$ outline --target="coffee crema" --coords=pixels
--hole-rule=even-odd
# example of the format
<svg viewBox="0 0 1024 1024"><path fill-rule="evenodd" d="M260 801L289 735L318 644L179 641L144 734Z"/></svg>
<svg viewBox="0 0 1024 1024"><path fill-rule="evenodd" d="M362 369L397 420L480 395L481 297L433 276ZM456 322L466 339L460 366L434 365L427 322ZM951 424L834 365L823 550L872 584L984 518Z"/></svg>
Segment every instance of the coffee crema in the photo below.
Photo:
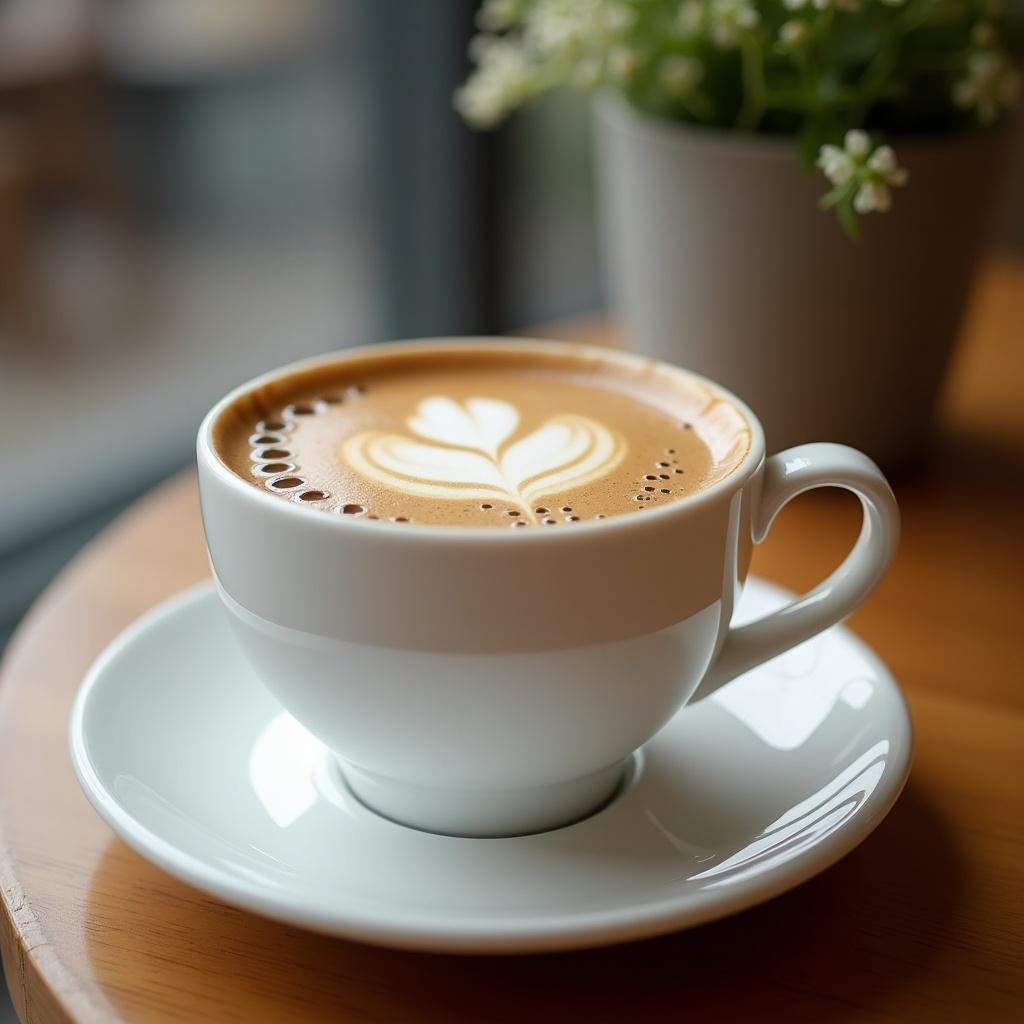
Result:
<svg viewBox="0 0 1024 1024"><path fill-rule="evenodd" d="M220 459L243 480L278 497L339 516L428 524L501 528L550 527L638 512L696 495L737 467L751 446L750 427L736 406L698 379L660 364L590 349L572 350L517 342L384 347L284 374L241 394L217 417L213 445Z"/></svg>

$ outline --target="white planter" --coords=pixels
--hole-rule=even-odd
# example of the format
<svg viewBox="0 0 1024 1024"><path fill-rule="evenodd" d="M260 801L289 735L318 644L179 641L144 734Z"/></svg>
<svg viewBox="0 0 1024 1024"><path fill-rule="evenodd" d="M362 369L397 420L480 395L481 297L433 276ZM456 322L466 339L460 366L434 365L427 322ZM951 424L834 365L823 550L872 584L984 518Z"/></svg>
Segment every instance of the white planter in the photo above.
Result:
<svg viewBox="0 0 1024 1024"><path fill-rule="evenodd" d="M829 185L821 175L802 172L792 139L746 136L681 126L641 114L616 95L607 95L596 102L599 201L609 292L630 348L710 376L745 398L763 421L770 451L817 439L845 442L866 451L888 468L905 462L921 449L931 427L936 400L981 248L1005 147L1002 134L895 143L899 159L910 171L910 185L896 193L892 211L864 217L861 244L852 244L816 202Z"/></svg>

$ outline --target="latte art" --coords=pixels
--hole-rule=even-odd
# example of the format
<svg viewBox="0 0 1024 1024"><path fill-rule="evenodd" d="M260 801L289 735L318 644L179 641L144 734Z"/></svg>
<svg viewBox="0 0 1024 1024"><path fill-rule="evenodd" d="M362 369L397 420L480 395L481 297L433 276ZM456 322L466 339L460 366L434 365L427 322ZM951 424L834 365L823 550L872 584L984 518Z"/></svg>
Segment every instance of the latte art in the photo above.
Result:
<svg viewBox="0 0 1024 1024"><path fill-rule="evenodd" d="M341 460L367 478L393 490L419 496L463 500L495 498L517 505L533 522L538 520L532 506L542 497L589 484L614 469L625 457L625 441L599 422L584 416L565 413L551 417L534 431L514 440L522 418L514 404L497 399L472 397L461 403L444 395L425 398L406 425L420 439L377 431L360 432L341 444Z"/></svg>
<svg viewBox="0 0 1024 1024"><path fill-rule="evenodd" d="M271 378L236 397L215 422L214 445L220 457L239 477L276 499L342 518L498 528L574 528L574 524L655 509L698 493L732 470L750 447L750 431L738 410L703 382L674 369L608 355L577 358L570 349L539 353L524 343L436 349L432 346L364 352Z"/></svg>

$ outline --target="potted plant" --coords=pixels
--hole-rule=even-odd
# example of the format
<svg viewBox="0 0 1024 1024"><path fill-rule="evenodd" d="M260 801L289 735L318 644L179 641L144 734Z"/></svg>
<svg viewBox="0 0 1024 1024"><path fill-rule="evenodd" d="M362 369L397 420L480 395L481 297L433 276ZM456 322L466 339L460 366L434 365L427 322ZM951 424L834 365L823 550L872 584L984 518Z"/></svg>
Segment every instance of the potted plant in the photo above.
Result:
<svg viewBox="0 0 1024 1024"><path fill-rule="evenodd" d="M774 449L826 435L863 448L891 468L916 453L926 436L981 246L1006 147L1003 123L1021 88L1013 57L1023 51L1019 6L986 0L487 0L478 15L481 32L470 51L478 67L456 95L456 107L471 124L486 128L546 91L565 86L595 89L597 172L608 284L628 345L714 377L749 399L764 421Z"/></svg>

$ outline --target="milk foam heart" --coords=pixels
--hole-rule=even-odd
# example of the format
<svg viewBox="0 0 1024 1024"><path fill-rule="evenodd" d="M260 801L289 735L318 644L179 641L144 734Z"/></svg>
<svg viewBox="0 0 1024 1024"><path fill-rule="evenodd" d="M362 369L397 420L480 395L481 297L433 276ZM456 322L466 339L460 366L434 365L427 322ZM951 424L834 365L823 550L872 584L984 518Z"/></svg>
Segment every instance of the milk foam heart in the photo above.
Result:
<svg viewBox="0 0 1024 1024"><path fill-rule="evenodd" d="M545 496L588 485L613 470L624 458L627 448L625 440L597 421L584 416L563 413L550 418L533 431L512 441L522 417L510 402L473 396L462 404L444 395L424 399L407 423L411 436L370 430L350 436L340 444L340 459L365 477L390 490L411 495L463 501L495 499L515 506L532 522L539 521L533 505Z"/></svg>

